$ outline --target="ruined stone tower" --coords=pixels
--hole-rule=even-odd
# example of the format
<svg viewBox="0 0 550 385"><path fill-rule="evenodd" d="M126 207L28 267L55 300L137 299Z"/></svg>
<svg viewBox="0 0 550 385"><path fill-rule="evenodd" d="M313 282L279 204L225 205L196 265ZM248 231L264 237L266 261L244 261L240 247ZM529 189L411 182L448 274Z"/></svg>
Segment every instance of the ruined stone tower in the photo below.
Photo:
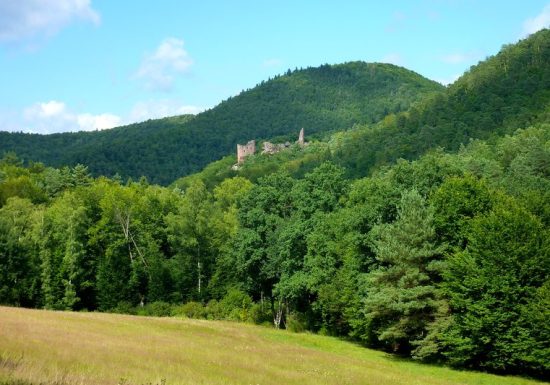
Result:
<svg viewBox="0 0 550 385"><path fill-rule="evenodd" d="M250 140L247 144L243 145L237 144L237 161L238 165L243 163L246 156L252 155L254 154L256 149L255 140Z"/></svg>
<svg viewBox="0 0 550 385"><path fill-rule="evenodd" d="M299 133L298 143L300 147L303 147L305 142L304 141L304 128L301 128L301 129Z"/></svg>

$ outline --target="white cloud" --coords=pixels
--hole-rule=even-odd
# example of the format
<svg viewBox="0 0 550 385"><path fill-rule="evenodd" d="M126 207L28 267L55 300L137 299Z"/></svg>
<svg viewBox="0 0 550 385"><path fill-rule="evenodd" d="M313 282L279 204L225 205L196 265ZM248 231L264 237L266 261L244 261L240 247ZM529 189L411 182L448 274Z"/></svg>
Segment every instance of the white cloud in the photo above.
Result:
<svg viewBox="0 0 550 385"><path fill-rule="evenodd" d="M190 105L186 105L174 99L164 99L160 100L152 100L139 102L135 104L130 113L128 119L128 123L138 122L147 120L185 114L196 114L202 112L205 108Z"/></svg>
<svg viewBox="0 0 550 385"><path fill-rule="evenodd" d="M476 60L482 56L478 53L472 52L463 53L457 52L458 53L453 53L442 56L441 59L444 62L450 64L458 64L462 63L469 62Z"/></svg>
<svg viewBox="0 0 550 385"><path fill-rule="evenodd" d="M110 113L93 114L88 112L75 111L67 106L64 102L54 100L36 103L18 112L11 110L0 110L0 130L46 134L68 132L102 130L147 120L185 114L198 114L206 108L185 104L175 99L161 99L137 102L125 117Z"/></svg>
<svg viewBox="0 0 550 385"><path fill-rule="evenodd" d="M33 106L29 108L25 111L25 115L31 119L34 117L39 118L46 118L61 115L65 112L66 108L64 103L53 100L48 102L42 103L38 103Z"/></svg>
<svg viewBox="0 0 550 385"><path fill-rule="evenodd" d="M455 74L448 77L443 78L439 78L433 79L437 82L438 82L443 85L449 85L455 82L461 75L459 74Z"/></svg>
<svg viewBox="0 0 550 385"><path fill-rule="evenodd" d="M70 110L63 102L53 100L46 102L37 103L23 110L23 123L25 127L21 131L36 133L47 134L56 132L85 131L108 129L122 124L122 119L116 115L105 113L96 115L88 113L76 113Z"/></svg>
<svg viewBox="0 0 550 385"><path fill-rule="evenodd" d="M278 67L282 65L282 60L277 58L271 58L263 61L262 66L265 68L271 68Z"/></svg>
<svg viewBox="0 0 550 385"><path fill-rule="evenodd" d="M469 57L467 54L459 53L452 53L454 54L449 54L442 57L442 61L446 63L452 64L456 64L461 63L467 61Z"/></svg>
<svg viewBox="0 0 550 385"><path fill-rule="evenodd" d="M146 89L154 91L171 91L174 84L176 75L187 72L193 62L186 50L184 48L184 41L176 38L168 38L161 42L154 53L146 55L134 76L143 81Z"/></svg>
<svg viewBox="0 0 550 385"><path fill-rule="evenodd" d="M76 115L76 120L81 130L87 131L98 130L102 130L112 128L118 126L122 124L121 118L118 116L113 114L105 113L97 115L93 115L88 113L80 114Z"/></svg>
<svg viewBox="0 0 550 385"><path fill-rule="evenodd" d="M400 11L395 11L397 12L394 12L389 23L386 25L385 30L386 32L393 33L398 31L404 28L408 18L406 14Z"/></svg>
<svg viewBox="0 0 550 385"><path fill-rule="evenodd" d="M14 42L38 36L41 37L54 34L73 21L78 19L94 23L96 25L100 23L100 15L91 7L90 0L2 0L0 3L0 42Z"/></svg>
<svg viewBox="0 0 550 385"><path fill-rule="evenodd" d="M528 35L536 32L542 29L550 27L550 4L547 4L543 10L536 16L532 18L526 20L523 25L523 37Z"/></svg>
<svg viewBox="0 0 550 385"><path fill-rule="evenodd" d="M393 64L398 65L402 65L403 63L403 57L398 53L392 53L385 55L379 62Z"/></svg>

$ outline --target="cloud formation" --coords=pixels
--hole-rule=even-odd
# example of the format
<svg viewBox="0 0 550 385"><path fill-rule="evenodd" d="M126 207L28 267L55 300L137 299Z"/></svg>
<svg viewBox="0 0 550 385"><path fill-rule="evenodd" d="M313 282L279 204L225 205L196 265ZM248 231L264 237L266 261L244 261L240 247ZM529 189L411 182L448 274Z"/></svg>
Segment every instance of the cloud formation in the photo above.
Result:
<svg viewBox="0 0 550 385"><path fill-rule="evenodd" d="M52 101L36 103L27 108L23 112L23 122L25 126L23 131L28 132L46 134L57 132L84 131L101 130L111 128L122 124L122 119L117 115L106 113L96 115L88 113L75 113L68 108L65 103L59 101L51 100Z"/></svg>
<svg viewBox="0 0 550 385"><path fill-rule="evenodd" d="M379 62L386 63L397 65L403 65L403 57L398 53L390 53L386 55Z"/></svg>
<svg viewBox="0 0 550 385"><path fill-rule="evenodd" d="M96 25L100 23L100 15L91 7L90 0L4 0L0 2L0 43L16 42L35 37L41 37L53 35L61 29L75 20L81 20L91 22Z"/></svg>
<svg viewBox="0 0 550 385"><path fill-rule="evenodd" d="M548 4L538 15L533 18L528 19L524 22L523 27L523 36L526 36L536 32L544 28L550 27L550 4Z"/></svg>
<svg viewBox="0 0 550 385"><path fill-rule="evenodd" d="M134 105L128 117L128 122L138 122L153 119L185 114L196 114L201 112L205 109L197 106L186 105L177 100L171 99L163 99L159 100L152 100L139 102Z"/></svg>
<svg viewBox="0 0 550 385"><path fill-rule="evenodd" d="M177 75L187 72L193 63L192 59L184 48L184 40L171 37L162 41L154 53L146 55L135 75L136 78L142 81L146 89L152 91L160 91L167 92L172 90Z"/></svg>
<svg viewBox="0 0 550 385"><path fill-rule="evenodd" d="M262 66L265 68L269 68L280 67L282 64L282 60L277 58L271 58L263 61Z"/></svg>
<svg viewBox="0 0 550 385"><path fill-rule="evenodd" d="M460 78L461 74L454 74L447 77L445 77L433 79L443 85L447 86L454 83L454 82Z"/></svg>
<svg viewBox="0 0 550 385"><path fill-rule="evenodd" d="M460 53L462 52L455 52L457 53L453 53L442 56L441 59L444 63L453 64L458 64L470 62L477 60L482 56L478 53L474 52Z"/></svg>
<svg viewBox="0 0 550 385"><path fill-rule="evenodd" d="M130 111L125 117L110 113L93 114L86 112L76 112L63 102L55 100L36 103L26 108L20 114L7 111L0 111L0 128L3 130L45 134L68 132L102 130L147 120L185 114L198 114L206 108L185 104L175 99L161 99L157 100L140 101L134 104Z"/></svg>

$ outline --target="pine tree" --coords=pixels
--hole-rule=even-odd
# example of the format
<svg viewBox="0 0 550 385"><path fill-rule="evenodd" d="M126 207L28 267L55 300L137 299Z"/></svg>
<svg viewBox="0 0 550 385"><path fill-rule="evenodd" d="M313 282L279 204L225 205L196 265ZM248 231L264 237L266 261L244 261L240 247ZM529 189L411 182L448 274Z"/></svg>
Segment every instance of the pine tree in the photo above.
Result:
<svg viewBox="0 0 550 385"><path fill-rule="evenodd" d="M403 192L398 211L398 218L394 223L381 225L373 228L374 246L379 267L368 275L368 294L365 300L365 315L379 342L396 352L409 352L416 344L418 353L428 332L430 325L445 313L446 306L438 287L442 268L441 247L435 244L435 233L433 223L433 211L416 190Z"/></svg>

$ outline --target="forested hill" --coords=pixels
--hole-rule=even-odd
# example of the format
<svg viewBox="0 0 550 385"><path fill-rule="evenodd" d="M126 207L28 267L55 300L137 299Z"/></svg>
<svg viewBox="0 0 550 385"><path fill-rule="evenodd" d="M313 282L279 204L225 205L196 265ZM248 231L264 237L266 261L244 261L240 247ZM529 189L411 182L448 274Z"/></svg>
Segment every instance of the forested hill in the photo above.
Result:
<svg viewBox="0 0 550 385"><path fill-rule="evenodd" d="M387 116L376 128L366 127L344 136L334 156L338 162L353 172L353 176L362 176L370 170L383 164L391 163L399 158L414 159L433 147L442 147L447 150L455 150L472 139L486 139L512 133L516 130L538 122L550 121L550 30L544 29L515 44L504 46L498 54L474 66L443 92L415 105L407 112Z"/></svg>
<svg viewBox="0 0 550 385"><path fill-rule="evenodd" d="M151 182L166 184L179 177L199 170L207 164L233 151L237 143L255 139L266 139L279 136L295 137L302 126L309 135L350 128L355 124L374 123L388 114L406 110L425 95L443 89L441 85L406 69L389 64L351 62L345 64L329 65L288 72L246 91L193 118L181 117L153 120L100 132L86 132L45 135L0 132L0 153L12 151L25 160L39 161L51 166L73 165L80 163L87 165L93 174L111 176L117 173L124 178L146 176Z"/></svg>
<svg viewBox="0 0 550 385"><path fill-rule="evenodd" d="M200 173L180 178L175 182L175 186L184 187L194 180L200 179L210 188L226 178L239 175L254 181L261 177L278 170L285 170L295 177L300 177L328 159L344 167L348 177L355 178L367 176L384 165L392 164L399 158L413 160L430 150L439 147L452 152L474 139L493 139L537 123L550 122L550 34L550 30L543 30L516 44L504 46L500 53L474 66L454 83L441 92L435 93L414 104L409 110L385 116L379 123L357 125L353 129L332 134L328 141L319 141L300 151L289 151L268 157L262 156L251 157L238 172L229 169L232 161L229 157L206 166Z"/></svg>
<svg viewBox="0 0 550 385"><path fill-rule="evenodd" d="M64 310L115 311L145 315L180 315L197 318L239 320L354 339L366 345L407 357L482 370L550 378L550 30L540 31L472 68L451 87L416 102L405 112L389 113L378 123L387 94L374 95L384 83L376 73L416 75L393 66L367 65L357 63L294 72L262 85L185 122L189 118L164 119L189 135L204 126L206 131L228 142L262 136L253 130L254 117L261 122L262 96L280 87L278 100L286 100L289 111L271 111L272 120L293 130L290 119L303 107L302 117L340 117L342 126L318 123L315 127L344 128L354 121L340 114L372 108L361 124L330 135L330 141L312 141L302 148L297 144L272 156L251 155L238 172L231 169L230 155L176 184L181 189L154 186L144 180L122 183L120 179L91 178L84 165L57 169L38 164L25 166L12 155L0 158L0 304ZM377 87L364 86L381 108L347 94L348 103L332 110L328 103L338 99L327 91L315 113L304 112L313 103L292 103L290 90L301 89L300 84L322 84L321 90L360 90L362 85L345 77L344 73L373 72ZM248 111L250 131L228 130L240 116L235 111ZM231 116L225 131L208 130L205 121ZM326 80L338 74L350 82L336 87ZM409 91L394 92L393 104ZM131 127L99 134L113 135ZM440 146L459 151L432 150Z"/></svg>

